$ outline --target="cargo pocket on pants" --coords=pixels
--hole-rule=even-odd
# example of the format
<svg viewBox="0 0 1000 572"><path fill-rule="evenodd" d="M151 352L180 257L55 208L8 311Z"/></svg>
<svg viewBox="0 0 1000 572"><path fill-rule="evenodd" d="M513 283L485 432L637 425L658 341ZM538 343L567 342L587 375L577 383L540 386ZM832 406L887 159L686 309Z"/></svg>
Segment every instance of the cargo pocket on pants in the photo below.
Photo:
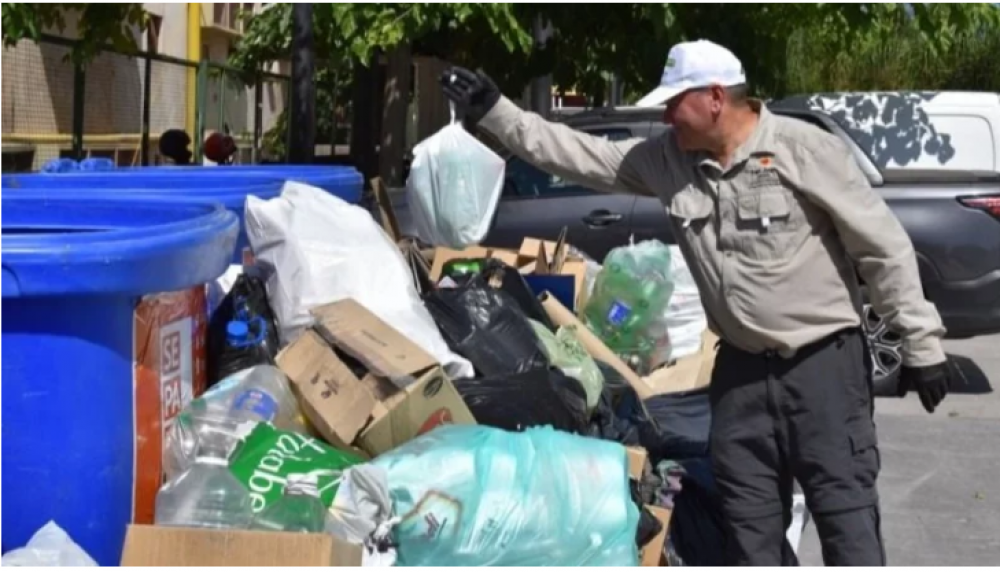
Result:
<svg viewBox="0 0 1000 572"><path fill-rule="evenodd" d="M876 433L874 426L870 421L866 421L863 426L853 430L850 435L850 441L855 480L860 490L862 497L873 503L877 501L877 489L876 484L881 465Z"/></svg>

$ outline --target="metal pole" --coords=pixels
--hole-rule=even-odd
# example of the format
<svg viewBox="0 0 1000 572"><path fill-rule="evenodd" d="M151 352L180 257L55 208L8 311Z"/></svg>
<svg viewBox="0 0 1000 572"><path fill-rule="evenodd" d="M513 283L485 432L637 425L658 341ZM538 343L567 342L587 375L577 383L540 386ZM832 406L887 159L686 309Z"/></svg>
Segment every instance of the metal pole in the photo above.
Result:
<svg viewBox="0 0 1000 572"><path fill-rule="evenodd" d="M307 164L312 163L315 151L316 118L315 109L315 56L312 20L313 4L306 3L293 5L291 72L292 81L290 102L289 127L288 161L293 164Z"/></svg>
<svg viewBox="0 0 1000 572"><path fill-rule="evenodd" d="M81 63L77 62L74 65L73 117L72 150L73 159L79 161L84 159L84 146L83 137L84 127L85 95L86 81L84 68Z"/></svg>
<svg viewBox="0 0 1000 572"><path fill-rule="evenodd" d="M543 117L547 117L550 114L552 102L552 75L545 75L533 79L531 83L531 106L534 111ZM542 16L539 14L535 19L533 26L533 35L536 49L544 49L545 45L552 34L552 30L550 25L543 21Z"/></svg>
<svg viewBox="0 0 1000 572"><path fill-rule="evenodd" d="M260 162L260 149L262 138L263 100L262 86L263 80L259 73L255 78L254 101L254 125L253 136L252 161L255 164Z"/></svg>
<svg viewBox="0 0 1000 572"><path fill-rule="evenodd" d="M149 166L151 157L150 146L151 99L152 67L152 58L147 54L145 59L144 74L144 86L142 116L142 120L141 161L141 166Z"/></svg>
<svg viewBox="0 0 1000 572"><path fill-rule="evenodd" d="M202 59L199 63L197 68L196 101L195 127L194 131L191 135L194 147L194 156L193 160L195 164L202 164L203 160L202 151L203 139L206 117L207 86L208 64L207 60Z"/></svg>

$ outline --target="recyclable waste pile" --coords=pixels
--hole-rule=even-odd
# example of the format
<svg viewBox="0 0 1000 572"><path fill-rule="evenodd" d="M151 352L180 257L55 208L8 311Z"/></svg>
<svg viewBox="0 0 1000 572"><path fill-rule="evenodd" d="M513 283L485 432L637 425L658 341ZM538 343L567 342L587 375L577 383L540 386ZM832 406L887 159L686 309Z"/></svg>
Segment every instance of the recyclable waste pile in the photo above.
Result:
<svg viewBox="0 0 1000 572"><path fill-rule="evenodd" d="M616 247L601 264L567 244L565 229L554 241L526 237L518 250L473 245L459 250L394 236L365 210L307 185L289 182L278 199L247 199L245 219L254 258L227 279L209 317L207 389L164 426L162 478L152 522L135 522L127 532L123 565L457 565L648 566L713 563L719 535L711 515L683 513L684 507L712 508L714 488L706 472L708 413L705 388L714 358L714 341L692 309L701 303L686 290L682 317L670 309L683 259L662 243L650 241Z"/></svg>

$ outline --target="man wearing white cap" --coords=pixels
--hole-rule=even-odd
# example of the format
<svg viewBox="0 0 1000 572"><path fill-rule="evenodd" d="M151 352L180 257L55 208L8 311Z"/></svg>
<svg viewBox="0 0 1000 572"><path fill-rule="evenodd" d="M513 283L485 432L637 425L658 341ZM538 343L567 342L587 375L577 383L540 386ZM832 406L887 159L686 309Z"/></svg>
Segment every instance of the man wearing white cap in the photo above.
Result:
<svg viewBox="0 0 1000 572"><path fill-rule="evenodd" d="M646 107L665 104L664 121L673 127L657 138L614 142L584 134L518 109L485 75L456 67L441 76L445 92L463 114L467 126L477 125L492 134L517 155L548 172L595 189L658 196L670 215L671 230L697 283L711 328L721 339L710 388L712 411L711 455L728 528L726 558L730 564L778 565L793 559L782 539L791 518L793 480L801 485L814 518L827 565L884 565L876 484L880 463L873 418L869 357L860 327L858 273L868 287L872 305L903 338L901 390L914 389L930 413L948 393L949 377L941 342L944 330L936 309L924 299L912 243L879 195L873 191L846 146L834 136L804 122L771 114L759 101L748 98L744 68L732 52L707 40L679 44L670 49L660 86L639 102Z"/></svg>

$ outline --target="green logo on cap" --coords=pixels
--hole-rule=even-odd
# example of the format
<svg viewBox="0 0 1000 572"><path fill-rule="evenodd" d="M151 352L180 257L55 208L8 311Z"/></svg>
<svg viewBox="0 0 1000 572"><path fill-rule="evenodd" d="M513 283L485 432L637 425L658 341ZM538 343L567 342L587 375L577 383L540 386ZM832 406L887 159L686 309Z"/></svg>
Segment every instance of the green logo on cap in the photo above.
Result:
<svg viewBox="0 0 1000 572"><path fill-rule="evenodd" d="M676 64L676 62L674 58L667 57L666 66L664 67L670 68L674 67Z"/></svg>

